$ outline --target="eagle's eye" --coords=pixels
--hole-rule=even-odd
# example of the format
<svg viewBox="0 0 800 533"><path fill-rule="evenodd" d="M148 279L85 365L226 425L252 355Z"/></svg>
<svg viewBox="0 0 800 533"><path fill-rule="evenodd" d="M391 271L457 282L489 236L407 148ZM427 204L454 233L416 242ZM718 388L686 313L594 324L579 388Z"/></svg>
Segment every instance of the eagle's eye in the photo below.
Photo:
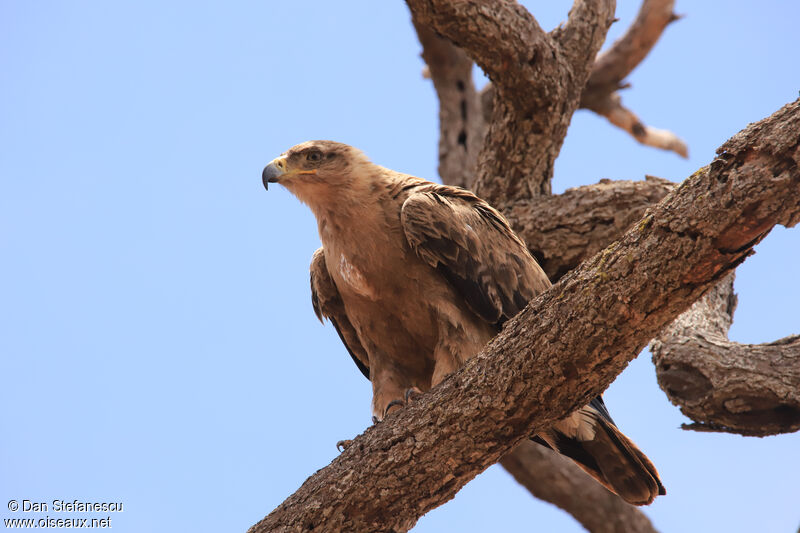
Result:
<svg viewBox="0 0 800 533"><path fill-rule="evenodd" d="M312 151L307 154L306 157L307 160L313 162L317 162L321 160L322 156L321 152L317 151Z"/></svg>

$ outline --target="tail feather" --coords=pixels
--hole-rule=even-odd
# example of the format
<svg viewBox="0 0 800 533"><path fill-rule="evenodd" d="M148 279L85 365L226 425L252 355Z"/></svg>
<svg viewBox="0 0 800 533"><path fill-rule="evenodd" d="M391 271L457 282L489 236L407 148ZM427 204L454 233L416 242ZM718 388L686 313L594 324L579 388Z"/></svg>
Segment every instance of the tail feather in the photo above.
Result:
<svg viewBox="0 0 800 533"><path fill-rule="evenodd" d="M614 426L600 418L597 428L595 439L582 443L590 455L595 458L601 474L613 491L630 503L637 505L645 505L651 503L657 495L665 495L666 491L652 462L639 450L637 446Z"/></svg>
<svg viewBox="0 0 800 533"><path fill-rule="evenodd" d="M646 505L651 503L657 495L665 495L666 491L652 462L639 450L637 446L616 427L599 399L602 409L597 408L596 400L576 413L577 416L558 423L550 430L536 437L537 442L542 443L575 461L580 467L611 491L617 494L629 503L636 505Z"/></svg>

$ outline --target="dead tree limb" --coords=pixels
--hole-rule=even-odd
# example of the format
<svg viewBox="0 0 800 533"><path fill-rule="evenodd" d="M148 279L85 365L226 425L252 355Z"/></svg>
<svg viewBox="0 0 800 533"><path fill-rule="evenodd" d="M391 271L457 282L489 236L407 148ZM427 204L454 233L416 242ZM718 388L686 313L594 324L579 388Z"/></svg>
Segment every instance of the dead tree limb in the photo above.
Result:
<svg viewBox="0 0 800 533"><path fill-rule="evenodd" d="M771 343L752 345L735 343L727 339L736 303L732 274L696 303L658 336L651 346L659 384L669 398L683 413L695 422L683 428L704 431L721 431L746 435L763 436L800 430L800 335L794 335Z"/></svg>
<svg viewBox="0 0 800 533"><path fill-rule="evenodd" d="M644 0L636 18L624 35L605 52L600 55L595 62L589 79L581 97L580 107L589 109L605 117L614 125L628 132L639 142L646 145L675 152L683 157L688 157L688 146L672 132L648 126L642 123L635 113L622 105L621 98L617 91L627 86L622 82L649 53L660 37L667 25L678 18L673 12L674 0Z"/></svg>
<svg viewBox="0 0 800 533"><path fill-rule="evenodd" d="M794 101L767 118L746 128L721 147L715 160L682 183L619 240L569 273L556 286L537 297L477 356L420 399L359 436L337 459L314 475L251 531L356 530L406 531L423 513L453 497L464 484L511 450L517 443L581 406L603 391L650 339L752 253L752 249L777 223L790 227L800 221L800 101Z"/></svg>
<svg viewBox="0 0 800 533"><path fill-rule="evenodd" d="M535 497L553 504L570 514L591 533L656 533L648 517L638 509L611 493L568 459L531 441L525 441L500 460L500 464L522 485L528 489Z"/></svg>
<svg viewBox="0 0 800 533"><path fill-rule="evenodd" d="M605 90L612 92L618 89L623 81L647 56L660 38L667 25L679 18L673 13L675 0L644 0L634 21L621 38L617 40L604 52L598 56L593 66L592 71L587 87L595 89L605 88Z"/></svg>

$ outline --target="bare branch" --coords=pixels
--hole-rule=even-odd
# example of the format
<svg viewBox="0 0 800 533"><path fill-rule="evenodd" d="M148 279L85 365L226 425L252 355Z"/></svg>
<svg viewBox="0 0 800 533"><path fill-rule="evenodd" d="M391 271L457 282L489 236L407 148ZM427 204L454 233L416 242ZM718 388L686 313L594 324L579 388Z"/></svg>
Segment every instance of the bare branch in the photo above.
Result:
<svg viewBox="0 0 800 533"><path fill-rule="evenodd" d="M515 203L507 207L505 213L517 233L529 244L529 248L551 280L555 282L585 259L590 257L616 240L635 222L642 218L647 208L660 201L676 185L665 179L648 176L646 181L621 181L602 180L596 184L569 189L560 195L538 197Z"/></svg>
<svg viewBox="0 0 800 533"><path fill-rule="evenodd" d="M666 26L677 18L673 13L674 0L644 0L637 17L625 34L606 51L598 57L592 69L591 75L581 98L580 107L589 109L605 117L614 125L628 132L641 144L675 152L684 158L688 157L688 146L672 132L644 125L634 112L623 106L617 90L624 87L622 81L647 55L658 40Z"/></svg>
<svg viewBox="0 0 800 533"><path fill-rule="evenodd" d="M685 142L672 132L645 125L634 112L623 106L616 90L627 87L622 81L646 56L658 40L667 24L679 18L671 12L675 0L645 0L636 19L623 37L615 43L610 49L599 56L592 69L591 75L582 94L579 107L591 110L600 115L605 117L614 125L626 131L642 144L665 150L672 151L684 158L688 158L688 147ZM481 92L485 120L488 122L492 116L494 89L490 82Z"/></svg>
<svg viewBox="0 0 800 533"><path fill-rule="evenodd" d="M610 48L598 56L594 64L587 88L606 87L608 92L612 92L620 88L621 81L630 74L649 53L661 36L666 26L678 18L673 14L674 0L644 0L635 20L621 38L614 42Z"/></svg>
<svg viewBox="0 0 800 533"><path fill-rule="evenodd" d="M618 94L614 94L609 97L610 107L604 109L602 113L611 123L631 134L641 144L674 152L683 157L688 159L688 148L685 142L669 131L655 128L644 125L633 112L621 105L621 100Z"/></svg>
<svg viewBox="0 0 800 533"><path fill-rule="evenodd" d="M472 185L479 150L483 143L484 127L480 99L472 80L473 62L464 51L438 35L428 27L414 20L414 26L423 49L422 56L425 60L439 100L439 119L440 125L439 148L439 175L444 183L468 188Z"/></svg>
<svg viewBox="0 0 800 533"><path fill-rule="evenodd" d="M651 348L660 386L685 415L694 420L695 424L683 426L687 429L719 431L759 436L800 431L800 336L792 336L772 343L756 345L739 344L728 340L727 336L736 304L732 274L696 303L653 341Z"/></svg>
<svg viewBox="0 0 800 533"><path fill-rule="evenodd" d="M594 533L652 533L656 532L647 516L635 507L629 504L597 483L574 463L560 455L530 441L524 441L499 462L516 480L538 498L553 504L566 511L588 530Z"/></svg>
<svg viewBox="0 0 800 533"><path fill-rule="evenodd" d="M763 121L752 125L726 143L710 165L691 176L618 241L565 276L556 286L537 297L478 355L413 404L393 414L358 437L337 459L308 479L299 490L250 531L345 530L406 531L423 513L451 498L469 480L510 451L517 443L576 409L604 390L648 341L744 259L776 223L790 226L800 221L800 204L795 193L800 187L800 101L794 101Z"/></svg>
<svg viewBox="0 0 800 533"><path fill-rule="evenodd" d="M606 94L597 93L591 94L585 92L582 98L581 106L607 118L611 123L627 132L641 144L674 152L684 158L688 158L688 148L685 142L670 131L659 129L644 125L634 113L622 105L620 96L616 93Z"/></svg>

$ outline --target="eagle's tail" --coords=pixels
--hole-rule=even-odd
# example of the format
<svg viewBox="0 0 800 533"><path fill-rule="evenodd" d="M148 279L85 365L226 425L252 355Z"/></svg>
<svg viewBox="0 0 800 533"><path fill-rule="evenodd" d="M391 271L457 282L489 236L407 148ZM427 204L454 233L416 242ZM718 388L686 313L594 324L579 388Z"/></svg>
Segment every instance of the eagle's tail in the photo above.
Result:
<svg viewBox="0 0 800 533"><path fill-rule="evenodd" d="M562 423L557 424L553 429L535 438L537 442L544 444L573 460L584 470L607 488L621 497L629 503L636 505L646 505L651 503L657 495L665 495L666 491L652 462L639 450L637 446L616 427L607 412L600 397L577 412L582 427L571 435L559 430Z"/></svg>

